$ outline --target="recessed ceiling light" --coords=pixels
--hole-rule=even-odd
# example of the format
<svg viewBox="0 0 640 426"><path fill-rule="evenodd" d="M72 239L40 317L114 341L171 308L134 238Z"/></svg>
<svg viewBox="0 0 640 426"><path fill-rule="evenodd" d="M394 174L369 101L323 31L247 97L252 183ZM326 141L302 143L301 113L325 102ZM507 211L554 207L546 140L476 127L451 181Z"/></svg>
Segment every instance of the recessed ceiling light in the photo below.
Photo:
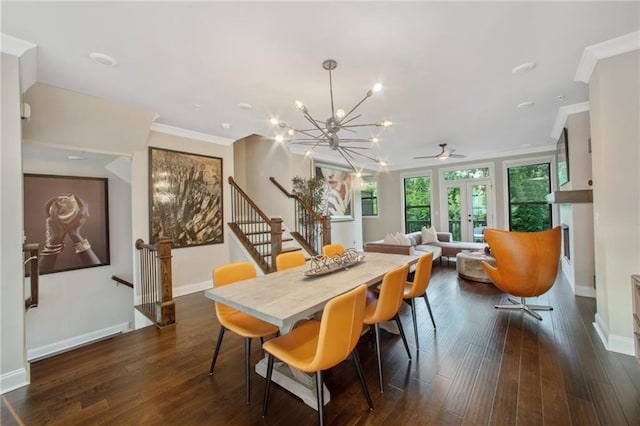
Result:
<svg viewBox="0 0 640 426"><path fill-rule="evenodd" d="M252 105L248 103L240 103L237 105L239 109L244 110L248 110L252 109Z"/></svg>
<svg viewBox="0 0 640 426"><path fill-rule="evenodd" d="M193 104L192 107L195 110L199 110L201 107L201 105L196 103L197 104Z"/></svg>
<svg viewBox="0 0 640 426"><path fill-rule="evenodd" d="M67 158L69 160L84 160L85 158L85 157L74 155L68 155Z"/></svg>
<svg viewBox="0 0 640 426"><path fill-rule="evenodd" d="M522 102L515 106L520 109L521 108L530 108L534 106L534 102L530 101L524 101L526 102Z"/></svg>
<svg viewBox="0 0 640 426"><path fill-rule="evenodd" d="M517 66L512 69L512 73L515 74L524 73L532 71L536 66L536 64L532 62L526 62L528 63L524 63Z"/></svg>
<svg viewBox="0 0 640 426"><path fill-rule="evenodd" d="M564 96L563 95L559 95L555 98L559 101L560 101L564 100Z"/></svg>
<svg viewBox="0 0 640 426"><path fill-rule="evenodd" d="M96 52L92 52L89 54L89 58L93 61L97 63L105 66L114 67L118 65L118 61L114 58L110 56L103 53Z"/></svg>
<svg viewBox="0 0 640 426"><path fill-rule="evenodd" d="M224 122L226 123L221 123L221 127L224 129L228 129L231 128L231 125L232 124Z"/></svg>

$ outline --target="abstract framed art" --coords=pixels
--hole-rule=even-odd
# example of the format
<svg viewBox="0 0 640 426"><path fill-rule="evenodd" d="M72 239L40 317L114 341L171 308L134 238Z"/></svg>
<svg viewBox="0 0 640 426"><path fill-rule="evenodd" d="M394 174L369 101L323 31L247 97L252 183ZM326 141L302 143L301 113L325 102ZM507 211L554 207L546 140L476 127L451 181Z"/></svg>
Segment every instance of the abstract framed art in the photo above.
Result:
<svg viewBox="0 0 640 426"><path fill-rule="evenodd" d="M173 248L179 248L211 244L224 243L222 178L223 174L222 158L151 147L149 151L149 217L150 243L155 243L161 235L173 239Z"/></svg>
<svg viewBox="0 0 640 426"><path fill-rule="evenodd" d="M108 204L108 180L104 178L29 174L24 174L24 213L25 243L40 243L39 274L46 274L111 264L110 263Z"/></svg>
<svg viewBox="0 0 640 426"><path fill-rule="evenodd" d="M568 137L568 133L566 128L564 128L559 139L557 143L557 160L558 182L559 187L560 187L569 182L570 178L569 170L569 160Z"/></svg>
<svg viewBox="0 0 640 426"><path fill-rule="evenodd" d="M321 176L325 183L325 188L322 206L324 214L330 217L332 221L338 221L353 220L353 194L351 170L349 168L323 163L315 163L314 168L315 176Z"/></svg>

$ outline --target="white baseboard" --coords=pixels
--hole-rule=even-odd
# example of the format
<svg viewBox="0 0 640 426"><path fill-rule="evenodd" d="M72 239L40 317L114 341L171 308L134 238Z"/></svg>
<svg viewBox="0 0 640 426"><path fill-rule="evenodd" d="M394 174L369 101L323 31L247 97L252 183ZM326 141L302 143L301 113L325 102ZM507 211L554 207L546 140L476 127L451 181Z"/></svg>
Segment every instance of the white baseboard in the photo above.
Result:
<svg viewBox="0 0 640 426"><path fill-rule="evenodd" d="M137 309L134 308L134 326L135 330L154 325L154 322L153 322L149 319Z"/></svg>
<svg viewBox="0 0 640 426"><path fill-rule="evenodd" d="M5 393L27 385L29 384L29 380L26 367L16 370L0 375L0 395Z"/></svg>
<svg viewBox="0 0 640 426"><path fill-rule="evenodd" d="M173 288L173 297L177 297L202 291L206 290L213 287L212 280L201 282Z"/></svg>
<svg viewBox="0 0 640 426"><path fill-rule="evenodd" d="M635 355L635 350L633 338L610 334L608 328L600 316L596 313L593 325L604 346L607 350L633 356Z"/></svg>
<svg viewBox="0 0 640 426"><path fill-rule="evenodd" d="M595 288L587 286L575 286L575 295L578 296L585 297L596 298L596 293Z"/></svg>
<svg viewBox="0 0 640 426"><path fill-rule="evenodd" d="M81 335L73 337L49 344L27 350L27 357L29 361L32 361L50 356L76 348L101 339L132 330L129 322L126 322Z"/></svg>

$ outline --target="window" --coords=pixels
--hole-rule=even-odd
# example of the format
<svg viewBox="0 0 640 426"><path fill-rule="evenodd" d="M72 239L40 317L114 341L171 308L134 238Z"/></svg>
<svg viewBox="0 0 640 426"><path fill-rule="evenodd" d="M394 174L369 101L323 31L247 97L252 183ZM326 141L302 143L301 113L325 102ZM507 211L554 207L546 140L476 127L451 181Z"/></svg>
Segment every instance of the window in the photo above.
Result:
<svg viewBox="0 0 640 426"><path fill-rule="evenodd" d="M431 227L431 189L430 185L431 181L429 176L419 176L417 177L406 177L403 182L404 186L404 206L405 232L407 233L421 230L422 226Z"/></svg>
<svg viewBox="0 0 640 426"><path fill-rule="evenodd" d="M489 167L479 167L475 168L443 171L442 175L444 180L450 180L473 179L488 178L490 175L490 171Z"/></svg>
<svg viewBox="0 0 640 426"><path fill-rule="evenodd" d="M378 181L374 178L364 178L361 187L362 216L378 216Z"/></svg>
<svg viewBox="0 0 640 426"><path fill-rule="evenodd" d="M551 190L550 163L543 163L509 167L507 172L508 176L509 222L509 228L513 231L540 231L552 228L551 205L547 203L545 197Z"/></svg>

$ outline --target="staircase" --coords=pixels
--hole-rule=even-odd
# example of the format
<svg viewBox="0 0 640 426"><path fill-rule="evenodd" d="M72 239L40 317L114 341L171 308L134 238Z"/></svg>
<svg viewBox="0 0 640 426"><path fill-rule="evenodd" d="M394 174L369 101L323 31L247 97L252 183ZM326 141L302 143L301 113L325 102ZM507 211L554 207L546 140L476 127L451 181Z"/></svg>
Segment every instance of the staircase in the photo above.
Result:
<svg viewBox="0 0 640 426"><path fill-rule="evenodd" d="M265 274L276 271L275 258L280 253L303 250L299 247L283 247L283 244L294 241L290 234L285 232L281 218L269 218L237 184L230 176L228 180L231 187L231 196L232 216L228 226L237 237L252 258Z"/></svg>

